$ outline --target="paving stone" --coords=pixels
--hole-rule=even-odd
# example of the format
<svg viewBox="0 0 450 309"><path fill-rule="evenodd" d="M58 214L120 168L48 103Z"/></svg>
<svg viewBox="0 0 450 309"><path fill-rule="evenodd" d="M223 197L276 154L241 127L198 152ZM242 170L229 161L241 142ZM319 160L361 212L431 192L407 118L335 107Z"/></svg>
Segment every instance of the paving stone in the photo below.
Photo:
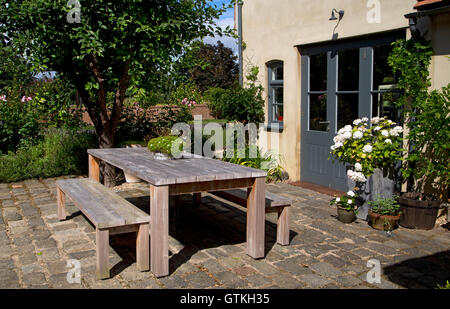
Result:
<svg viewBox="0 0 450 309"><path fill-rule="evenodd" d="M146 279L148 280L134 281L133 281L129 283L129 287L132 289L161 289L162 287L157 283L156 279Z"/></svg>
<svg viewBox="0 0 450 309"><path fill-rule="evenodd" d="M13 260L9 258L5 258L7 259L0 259L0 270L14 269L15 268L15 264Z"/></svg>
<svg viewBox="0 0 450 309"><path fill-rule="evenodd" d="M28 287L35 286L39 286L46 282L46 279L44 273L40 272L31 272L33 273L24 274L23 279L24 284Z"/></svg>
<svg viewBox="0 0 450 309"><path fill-rule="evenodd" d="M223 287L231 289L241 288L245 288L249 286L248 280L239 278L240 277L231 272L227 271L228 272L222 272L214 274L214 278L216 278L219 284Z"/></svg>
<svg viewBox="0 0 450 309"><path fill-rule="evenodd" d="M0 289L9 289L20 288L19 279L16 272L14 270L10 269L0 269L0 279L1 277L0 284Z"/></svg>
<svg viewBox="0 0 450 309"><path fill-rule="evenodd" d="M176 289L187 288L188 286L188 284L184 279L177 275L173 275L173 276L161 278L159 280L164 286L165 287L169 289Z"/></svg>
<svg viewBox="0 0 450 309"><path fill-rule="evenodd" d="M4 217L8 222L13 221L17 221L22 220L22 217L18 210L16 208L10 207L12 208L4 208L3 211L3 215Z"/></svg>
<svg viewBox="0 0 450 309"><path fill-rule="evenodd" d="M307 274L299 276L300 281L304 282L308 287L315 288L320 288L332 282L323 277L316 274Z"/></svg>
<svg viewBox="0 0 450 309"><path fill-rule="evenodd" d="M200 263L199 265L204 268L207 269L208 272L212 273L216 273L220 272L227 271L227 269L216 261L217 260L211 259L210 259ZM226 263L225 265L227 265Z"/></svg>
<svg viewBox="0 0 450 309"><path fill-rule="evenodd" d="M22 266L21 269L23 274L26 275L37 272L43 272L42 266L39 264L35 262L35 263L30 264Z"/></svg>
<svg viewBox="0 0 450 309"><path fill-rule="evenodd" d="M214 286L216 284L215 283L214 279L210 277L207 273L203 272L196 272L198 273L194 273L186 275L185 279L189 284L190 287L196 289L201 289Z"/></svg>
<svg viewBox="0 0 450 309"><path fill-rule="evenodd" d="M240 276L245 277L255 273L256 271L256 270L250 267L246 266L240 266L242 267L234 268L232 271Z"/></svg>
<svg viewBox="0 0 450 309"><path fill-rule="evenodd" d="M335 277L341 275L342 273L339 269L326 262L321 262L319 263L310 265L309 268L313 271L325 277Z"/></svg>
<svg viewBox="0 0 450 309"><path fill-rule="evenodd" d="M361 280L353 276L349 275L345 275L341 276L333 278L334 282L335 281L341 286L345 288L353 287L354 286L361 284L362 282Z"/></svg>

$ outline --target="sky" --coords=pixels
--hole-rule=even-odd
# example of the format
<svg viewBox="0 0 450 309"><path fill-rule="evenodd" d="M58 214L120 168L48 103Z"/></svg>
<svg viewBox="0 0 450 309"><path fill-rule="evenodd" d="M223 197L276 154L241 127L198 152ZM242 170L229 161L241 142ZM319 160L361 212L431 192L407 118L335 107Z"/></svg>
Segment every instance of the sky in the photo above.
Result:
<svg viewBox="0 0 450 309"><path fill-rule="evenodd" d="M237 43L236 39L228 37L208 37L204 39L205 43L211 44L215 44L219 40L227 47L231 48L237 55ZM224 29L228 26L231 28L234 28L234 9L232 8L227 10L224 14L222 14L217 23L220 27ZM210 3L219 7L223 4L229 4L233 0L214 0Z"/></svg>

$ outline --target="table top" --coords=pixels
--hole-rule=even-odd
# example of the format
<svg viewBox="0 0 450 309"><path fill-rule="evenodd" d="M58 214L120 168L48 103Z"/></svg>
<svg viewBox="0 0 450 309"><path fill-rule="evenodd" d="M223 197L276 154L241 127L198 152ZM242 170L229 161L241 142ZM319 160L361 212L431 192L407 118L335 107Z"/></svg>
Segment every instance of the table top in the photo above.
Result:
<svg viewBox="0 0 450 309"><path fill-rule="evenodd" d="M144 146L139 148L120 148L98 149L88 149L88 154L106 162L153 185L165 185L208 181L266 177L266 171L260 170L226 162L220 160L196 156L189 154L185 158L173 160L157 160L153 158L152 153Z"/></svg>

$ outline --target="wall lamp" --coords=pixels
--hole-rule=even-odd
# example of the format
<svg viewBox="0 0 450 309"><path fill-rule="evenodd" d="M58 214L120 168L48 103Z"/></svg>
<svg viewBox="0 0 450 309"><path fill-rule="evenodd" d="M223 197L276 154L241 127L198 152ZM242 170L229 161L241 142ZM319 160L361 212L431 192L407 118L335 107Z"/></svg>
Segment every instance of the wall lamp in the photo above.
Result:
<svg viewBox="0 0 450 309"><path fill-rule="evenodd" d="M332 20L336 20L338 19L335 15L336 12L339 15L339 20L341 20L344 15L344 10L340 10L338 11L334 8L333 8L331 16L329 19L329 20L334 21Z"/></svg>

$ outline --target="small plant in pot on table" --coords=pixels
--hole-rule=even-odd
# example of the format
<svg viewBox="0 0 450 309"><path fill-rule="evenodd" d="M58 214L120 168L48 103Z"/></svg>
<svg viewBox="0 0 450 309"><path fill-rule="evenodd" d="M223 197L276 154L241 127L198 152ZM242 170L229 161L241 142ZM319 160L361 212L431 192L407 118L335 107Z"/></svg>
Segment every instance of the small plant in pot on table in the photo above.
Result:
<svg viewBox="0 0 450 309"><path fill-rule="evenodd" d="M351 223L356 220L357 208L356 200L357 196L353 191L349 191L341 197L338 197L330 201L330 205L337 205L337 212L338 220L344 223Z"/></svg>
<svg viewBox="0 0 450 309"><path fill-rule="evenodd" d="M148 144L148 149L154 153L154 159L161 160L176 159L181 157L185 147L185 143L180 137L176 136L162 136L150 140Z"/></svg>
<svg viewBox="0 0 450 309"><path fill-rule="evenodd" d="M390 198L379 198L374 201L370 201L369 204L372 207L369 211L370 225L374 228L380 230L387 231L391 231L398 227L398 222L400 218L400 206L397 202L396 197Z"/></svg>

